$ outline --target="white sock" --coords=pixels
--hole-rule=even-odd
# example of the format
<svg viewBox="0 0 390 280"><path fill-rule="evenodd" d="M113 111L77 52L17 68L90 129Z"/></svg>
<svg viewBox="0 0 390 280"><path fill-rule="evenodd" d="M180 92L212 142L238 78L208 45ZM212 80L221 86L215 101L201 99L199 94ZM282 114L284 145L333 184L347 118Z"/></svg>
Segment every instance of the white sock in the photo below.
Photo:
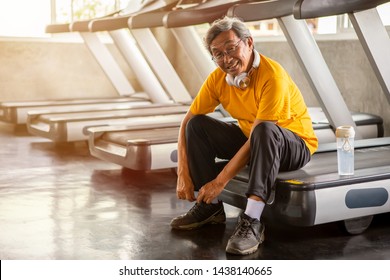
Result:
<svg viewBox="0 0 390 280"><path fill-rule="evenodd" d="M263 201L259 201L249 198L248 197L246 208L244 213L250 217L253 218L260 220L265 204Z"/></svg>

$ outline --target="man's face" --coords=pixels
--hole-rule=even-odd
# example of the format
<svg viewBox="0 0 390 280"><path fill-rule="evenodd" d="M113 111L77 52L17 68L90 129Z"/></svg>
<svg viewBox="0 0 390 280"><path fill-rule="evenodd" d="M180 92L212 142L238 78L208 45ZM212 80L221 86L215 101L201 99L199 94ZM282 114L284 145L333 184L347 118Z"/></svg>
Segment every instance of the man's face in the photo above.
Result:
<svg viewBox="0 0 390 280"><path fill-rule="evenodd" d="M234 31L230 30L221 33L213 40L210 46L211 54L212 52L213 59L223 71L233 76L236 76L243 72L247 72L251 68L253 61L253 39L250 37L243 40L237 37Z"/></svg>

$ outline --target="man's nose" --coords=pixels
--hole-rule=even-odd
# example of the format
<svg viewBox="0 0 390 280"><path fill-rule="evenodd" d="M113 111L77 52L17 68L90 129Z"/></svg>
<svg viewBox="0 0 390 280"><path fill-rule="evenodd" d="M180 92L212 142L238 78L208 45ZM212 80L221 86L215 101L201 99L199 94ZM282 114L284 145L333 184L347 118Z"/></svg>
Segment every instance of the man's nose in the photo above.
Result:
<svg viewBox="0 0 390 280"><path fill-rule="evenodd" d="M230 55L226 53L224 53L223 59L224 63L227 63L231 61L232 59L231 55Z"/></svg>

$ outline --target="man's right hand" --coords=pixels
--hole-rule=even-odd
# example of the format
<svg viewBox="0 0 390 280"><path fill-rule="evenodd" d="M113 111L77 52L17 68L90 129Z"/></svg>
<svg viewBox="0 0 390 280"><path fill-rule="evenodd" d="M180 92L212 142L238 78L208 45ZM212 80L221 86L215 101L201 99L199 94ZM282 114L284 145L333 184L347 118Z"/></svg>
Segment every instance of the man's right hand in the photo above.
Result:
<svg viewBox="0 0 390 280"><path fill-rule="evenodd" d="M179 133L178 142L178 167L177 172L178 176L177 183L177 187L176 189L178 198L192 202L196 200L194 192L194 186L189 171L187 158L185 132L188 121L194 116L189 110L184 117L181 124Z"/></svg>
<svg viewBox="0 0 390 280"><path fill-rule="evenodd" d="M176 192L179 199L187 200L191 202L195 201L196 200L194 192L194 186L189 174L184 174L181 172L179 172L178 175Z"/></svg>

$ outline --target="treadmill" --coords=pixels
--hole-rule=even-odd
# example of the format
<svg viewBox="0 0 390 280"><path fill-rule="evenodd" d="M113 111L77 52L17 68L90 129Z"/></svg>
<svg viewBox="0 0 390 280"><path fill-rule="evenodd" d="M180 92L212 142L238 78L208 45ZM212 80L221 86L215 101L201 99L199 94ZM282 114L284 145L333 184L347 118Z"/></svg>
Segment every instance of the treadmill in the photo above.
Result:
<svg viewBox="0 0 390 280"><path fill-rule="evenodd" d="M300 170L280 173L264 212L265 219L274 219L293 226L312 226L337 221L342 223L349 234L359 234L368 228L375 214L390 212L390 202L389 198L390 186L390 137L383 138L355 140L355 174L350 176L338 176L337 165L336 143L330 143L321 145L308 164ZM248 170L244 169L235 179L230 182L221 195L224 202L242 208L246 206L246 199L245 192L247 188L248 176ZM228 12L238 16L253 15L275 11L275 1L266 3L256 3L234 7ZM334 6L331 0L326 2L301 0L294 7L294 15L299 18L305 14L306 8L310 6L312 10L310 16L314 17L318 15L313 11L324 12L324 5L329 4L326 15L332 15ZM375 4L382 1L371 1L367 7L367 1L352 1L352 5L345 1L337 0L338 3L343 2L343 9L337 10L338 13L359 11L363 13L365 9L375 7ZM338 93L332 92L326 92L332 97ZM286 1L279 1L282 9ZM311 4L306 6L306 2Z"/></svg>
<svg viewBox="0 0 390 280"><path fill-rule="evenodd" d="M141 84L148 89L148 93L142 92L136 92L106 47L99 40L96 35L83 32L83 28L88 21L77 22L74 28L78 30L88 48L103 70L120 96L119 98L104 98L72 99L44 101L10 101L0 102L0 121L6 122L18 125L26 124L28 118L27 113L32 110L36 112L39 110L47 111L60 112L87 110L99 111L102 110L111 110L127 108L131 108L138 104L142 105L154 103L170 103L169 98L159 84L153 83L147 78L153 75L151 69L148 73L144 71L140 71L140 58L136 57L137 64L131 65L139 69L134 73L141 73L143 78ZM73 24L52 24L47 26L46 33L56 33L71 32L70 28ZM154 8L157 5L163 5L157 1L149 1L140 5L135 7L142 11ZM116 14L130 10L134 11L134 0L122 11L117 12ZM131 55L135 56L135 51L133 47ZM141 3L145 1L138 1Z"/></svg>
<svg viewBox="0 0 390 280"><path fill-rule="evenodd" d="M85 110L114 110L118 108L130 108L136 105L142 105L151 104L150 100L145 93L129 93L129 97L122 96L122 97L103 98L73 99L69 99L42 101L8 101L0 102L0 121L17 125L26 125L28 117L28 113L31 111L39 112L38 111L46 112L50 111L63 112L78 110L82 109Z"/></svg>
<svg viewBox="0 0 390 280"><path fill-rule="evenodd" d="M156 73L163 73L163 75L159 74L161 79L166 78L164 84L173 100L169 101L158 99L154 96L161 96L162 93L151 95L153 100L160 104L164 104L164 106L136 106L138 109L134 110L135 106L130 107L124 109L117 108L116 110L104 111L91 110L83 112L76 111L70 112L55 112L37 111L29 112L27 122L27 126L28 130L31 134L47 138L56 142L82 141L87 139L84 128L94 126L111 125L120 124L135 125L138 127L143 124L149 124L155 121L155 115L170 114L169 119L175 118L179 124L187 108L181 105L190 103L192 98L185 87L167 58L159 46L156 43L148 48L144 53L153 53L157 55L156 60L157 66L153 67ZM101 31L102 23L107 23L109 28L106 29L121 50L130 66L137 70L136 72L141 83L145 87L149 87L148 93L154 90L157 92L158 88L150 81L157 80L149 66L141 67L147 63L134 43L125 43L132 40L126 34L117 29L127 28L127 18L137 13L102 18L94 20L75 22L71 25L72 30L80 32L85 40L91 46L90 39L97 36L92 32ZM149 5L146 11L160 9L167 1L154 1L154 5ZM155 79L148 79L148 73L152 74ZM142 49L144 41L140 41ZM141 71L143 68L150 71ZM148 32L145 34L149 35L152 33ZM172 6L171 2L167 6Z"/></svg>
<svg viewBox="0 0 390 280"><path fill-rule="evenodd" d="M69 142L84 141L88 140L87 128L92 127L105 127L115 125L122 125L142 127L142 125L146 125L150 128L152 124L166 121L180 123L188 109L188 105L174 104L169 105L165 104L155 104L139 105L122 109L118 106L115 110L93 111L94 110L82 111L76 111L61 113L38 111L39 112L31 111L28 114L27 126L29 134L31 134L49 139L54 142Z"/></svg>
<svg viewBox="0 0 390 280"><path fill-rule="evenodd" d="M148 131L143 134L140 130L135 131L131 127L125 126L114 126L110 127L98 127L86 129L90 133L89 142L89 147L91 155L106 161L112 162L127 168L135 170L152 170L158 168L175 168L177 165L176 150L179 127L167 127L165 133L163 128L153 131ZM141 13L129 19L129 25L134 28L146 28L149 24L154 27L162 24L169 28L182 28L186 25L193 25L210 22L225 15L229 8L238 3L249 1L222 1L216 0L207 2L185 9L177 9L173 11L162 11L146 13ZM354 113L352 119L357 125L357 132L365 138L379 137L383 137L383 120L375 115ZM334 130L336 126L330 126L324 112L318 108L309 108L316 134L321 142L325 143L330 142L335 142L335 137ZM325 92L334 88L327 87L330 83L317 82L324 76L322 71L318 76L311 75L307 77L315 87ZM289 9L286 13L292 14L293 3L290 1ZM143 164L133 164L142 160ZM132 158L140 158L136 161ZM166 134L165 139L161 136ZM139 150L143 152L138 155ZM308 60L303 56L303 60ZM145 160L140 159L145 156Z"/></svg>

